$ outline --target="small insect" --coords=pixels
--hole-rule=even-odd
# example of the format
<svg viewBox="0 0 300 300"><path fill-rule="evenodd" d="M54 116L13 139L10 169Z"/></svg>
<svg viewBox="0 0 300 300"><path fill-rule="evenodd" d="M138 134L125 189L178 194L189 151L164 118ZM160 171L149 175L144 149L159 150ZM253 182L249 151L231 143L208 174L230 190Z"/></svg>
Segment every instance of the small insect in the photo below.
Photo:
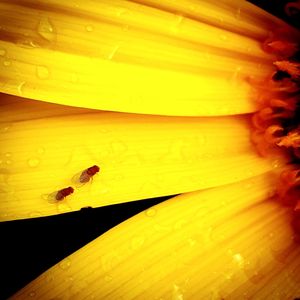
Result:
<svg viewBox="0 0 300 300"><path fill-rule="evenodd" d="M82 183L86 183L91 180L94 175L100 171L100 170L99 166L95 165L93 166L88 168L81 173L79 180Z"/></svg>
<svg viewBox="0 0 300 300"><path fill-rule="evenodd" d="M44 194L42 195L42 199L44 199L48 201L48 202L52 204L56 204L61 201L65 199L66 197L70 195L74 192L74 188L70 186L69 187L61 189L57 191L55 191L49 194Z"/></svg>
<svg viewBox="0 0 300 300"><path fill-rule="evenodd" d="M74 188L72 187L69 187L62 189L57 192L55 198L57 201L61 201L62 200L66 197L73 193L74 192Z"/></svg>
<svg viewBox="0 0 300 300"><path fill-rule="evenodd" d="M72 181L75 185L76 187L80 187L85 184L92 180L94 175L98 173L100 171L100 167L96 165L94 165L90 167L79 173L74 176L73 175Z"/></svg>

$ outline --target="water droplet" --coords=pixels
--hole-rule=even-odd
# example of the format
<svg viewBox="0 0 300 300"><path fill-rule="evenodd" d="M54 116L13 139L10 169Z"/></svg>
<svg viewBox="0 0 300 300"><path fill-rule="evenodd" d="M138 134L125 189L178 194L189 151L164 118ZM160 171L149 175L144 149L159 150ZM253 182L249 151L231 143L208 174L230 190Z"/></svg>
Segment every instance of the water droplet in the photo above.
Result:
<svg viewBox="0 0 300 300"><path fill-rule="evenodd" d="M245 184L244 187L246 189L251 189L249 188L253 187L253 183L251 182L249 182Z"/></svg>
<svg viewBox="0 0 300 300"><path fill-rule="evenodd" d="M60 269L65 270L69 269L71 265L71 260L68 258L65 259L59 263L59 265Z"/></svg>
<svg viewBox="0 0 300 300"><path fill-rule="evenodd" d="M23 96L23 89L26 82L24 81L20 83L17 87L17 89L19 96Z"/></svg>
<svg viewBox="0 0 300 300"><path fill-rule="evenodd" d="M277 237L279 236L273 235L269 235L270 237L270 251L274 258L275 259L280 262L283 263L286 261L292 251L292 244L289 244L287 240L284 240Z"/></svg>
<svg viewBox="0 0 300 300"><path fill-rule="evenodd" d="M254 172L252 170L248 170L244 173L246 173L247 177L253 177L254 176Z"/></svg>
<svg viewBox="0 0 300 300"><path fill-rule="evenodd" d="M123 26L122 29L122 30L126 32L127 31L129 30L129 24L128 26L127 24Z"/></svg>
<svg viewBox="0 0 300 300"><path fill-rule="evenodd" d="M280 163L278 159L274 160L272 162L272 166L275 170L276 169L280 167Z"/></svg>
<svg viewBox="0 0 300 300"><path fill-rule="evenodd" d="M237 10L235 16L237 20L238 18L238 21L241 17L241 10L240 6Z"/></svg>
<svg viewBox="0 0 300 300"><path fill-rule="evenodd" d="M120 47L119 45L116 45L109 54L108 57L109 60L112 60Z"/></svg>
<svg viewBox="0 0 300 300"><path fill-rule="evenodd" d="M183 219L178 221L177 221L174 226L174 230L180 230L184 225L185 223L186 225L187 221Z"/></svg>
<svg viewBox="0 0 300 300"><path fill-rule="evenodd" d="M127 11L129 10L122 8L121 9L117 9L116 14L118 17L119 17L129 12Z"/></svg>
<svg viewBox="0 0 300 300"><path fill-rule="evenodd" d="M138 235L140 236L134 236L131 241L131 245L132 249L135 249L133 250L140 248L143 244L145 239L144 236Z"/></svg>
<svg viewBox="0 0 300 300"><path fill-rule="evenodd" d="M107 283L108 282L112 280L113 279L112 276L108 275L106 275L104 279Z"/></svg>
<svg viewBox="0 0 300 300"><path fill-rule="evenodd" d="M45 148L44 147L40 147L37 149L37 153L40 155L44 154L45 152Z"/></svg>
<svg viewBox="0 0 300 300"><path fill-rule="evenodd" d="M78 78L77 74L74 74L74 72L71 76L71 82L75 83L78 82Z"/></svg>
<svg viewBox="0 0 300 300"><path fill-rule="evenodd" d="M91 25L87 25L86 28L87 33L88 32L92 32L94 29L95 28Z"/></svg>
<svg viewBox="0 0 300 300"><path fill-rule="evenodd" d="M12 163L12 160L8 159L7 161L6 159L6 164L9 165L13 164Z"/></svg>
<svg viewBox="0 0 300 300"><path fill-rule="evenodd" d="M6 154L5 152L5 157L9 158L10 157L12 156L12 153L8 152Z"/></svg>
<svg viewBox="0 0 300 300"><path fill-rule="evenodd" d="M170 27L171 32L175 33L179 31L178 30L180 29L180 26L184 18L182 15L177 15L175 21Z"/></svg>
<svg viewBox="0 0 300 300"><path fill-rule="evenodd" d="M37 211L33 211L29 213L29 218L33 218L40 217L42 216L41 212Z"/></svg>
<svg viewBox="0 0 300 300"><path fill-rule="evenodd" d="M111 147L113 152L116 157L122 155L126 153L124 152L126 152L128 148L126 144L122 141L120 140L116 140L111 143Z"/></svg>
<svg viewBox="0 0 300 300"><path fill-rule="evenodd" d="M48 17L44 17L40 20L37 31L40 36L49 41L52 42L54 41L56 36L54 28L49 18Z"/></svg>
<svg viewBox="0 0 300 300"><path fill-rule="evenodd" d="M146 216L150 217L154 217L156 214L156 209L154 208L150 208L145 211Z"/></svg>
<svg viewBox="0 0 300 300"><path fill-rule="evenodd" d="M30 298L31 297L35 297L36 295L37 294L33 291L29 293Z"/></svg>
<svg viewBox="0 0 300 300"><path fill-rule="evenodd" d="M11 61L7 60L6 59L3 63L3 65L7 67L11 65Z"/></svg>
<svg viewBox="0 0 300 300"><path fill-rule="evenodd" d="M49 71L47 67L43 66L37 66L36 69L36 73L38 77L38 78L43 79L45 79L49 78Z"/></svg>
<svg viewBox="0 0 300 300"><path fill-rule="evenodd" d="M6 50L4 49L0 49L0 56L5 56L6 52Z"/></svg>
<svg viewBox="0 0 300 300"><path fill-rule="evenodd" d="M172 300L183 300L183 295L182 291L178 285L174 284L173 285L173 291Z"/></svg>
<svg viewBox="0 0 300 300"><path fill-rule="evenodd" d="M65 213L70 211L73 209L66 203L61 203L57 204L57 211L60 213Z"/></svg>
<svg viewBox="0 0 300 300"><path fill-rule="evenodd" d="M229 38L225 35L220 35L220 39L224 41L225 41Z"/></svg>
<svg viewBox="0 0 300 300"><path fill-rule="evenodd" d="M16 42L16 44L20 47L27 49L31 49L41 47L37 44L36 43L36 42L32 40L25 40L23 39Z"/></svg>
<svg viewBox="0 0 300 300"><path fill-rule="evenodd" d="M234 262L241 268L244 266L244 260L243 256L239 253L237 253L232 256Z"/></svg>
<svg viewBox="0 0 300 300"><path fill-rule="evenodd" d="M29 167L33 167L32 168L36 167L40 164L40 160L37 158L31 158L27 160Z"/></svg>
<svg viewBox="0 0 300 300"><path fill-rule="evenodd" d="M297 284L298 287L300 283L300 278L299 265L296 265L295 267L294 265L289 273L289 276L292 280L294 282Z"/></svg>
<svg viewBox="0 0 300 300"><path fill-rule="evenodd" d="M120 261L120 259L116 252L117 251L115 251L108 253L104 254L101 258L101 263L103 270L107 272L109 271L117 265Z"/></svg>
<svg viewBox="0 0 300 300"><path fill-rule="evenodd" d="M262 267L259 258L257 258L255 262L246 261L243 266L243 269L245 273L248 278L252 283L257 284L261 282L261 280L263 280L265 276L262 271Z"/></svg>
<svg viewBox="0 0 300 300"><path fill-rule="evenodd" d="M196 242L197 241L191 238L190 239L189 237L188 242L191 247L195 246Z"/></svg>
<svg viewBox="0 0 300 300"><path fill-rule="evenodd" d="M9 124L0 124L0 133L5 133L10 129L11 125Z"/></svg>
<svg viewBox="0 0 300 300"><path fill-rule="evenodd" d="M47 274L46 277L46 282L48 282L48 283L54 280L54 276L50 273L51 274Z"/></svg>

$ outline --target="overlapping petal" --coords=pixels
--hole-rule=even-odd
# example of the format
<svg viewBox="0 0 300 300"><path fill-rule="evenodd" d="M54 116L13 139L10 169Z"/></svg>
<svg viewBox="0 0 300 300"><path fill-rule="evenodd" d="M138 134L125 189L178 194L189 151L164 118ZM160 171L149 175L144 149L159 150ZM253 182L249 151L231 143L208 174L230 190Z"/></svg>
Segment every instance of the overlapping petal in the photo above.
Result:
<svg viewBox="0 0 300 300"><path fill-rule="evenodd" d="M261 50L261 41L268 37L269 31L285 24L251 5L239 2L212 4L205 1L184 1L176 4L166 1L163 5L156 1L87 1L70 2L53 0L48 2L22 1L1 1L1 25L0 58L1 82L0 91L29 98L67 105L117 111L150 114L179 115L225 115L254 112L255 108L253 91L248 83L249 78L262 79L272 70L271 56ZM216 17L208 19L212 10L216 10ZM269 24L265 28L262 24Z"/></svg>
<svg viewBox="0 0 300 300"><path fill-rule="evenodd" d="M45 104L45 108L55 115L36 119L36 111L32 109L31 102L26 108L25 101L13 102L12 121L15 110L24 112L34 118L30 120L22 120L22 113L17 114L19 121L3 123L1 135L3 161L1 171L2 180L1 187L1 220L17 219L55 214L79 209L85 206L95 207L139 199L175 194L222 185L258 175L274 168L279 168L282 161L275 159L268 161L257 156L249 139L249 116L200 118L149 116L144 115L83 111L76 113L57 116L59 111L55 104ZM94 165L98 165L101 169L94 179L82 186L75 175ZM52 201L58 191L69 186L74 186L75 192L62 201ZM8 105L4 114L8 115Z"/></svg>
<svg viewBox="0 0 300 300"><path fill-rule="evenodd" d="M294 244L292 231L288 224L290 217L288 210L279 206L272 198L274 183L272 173L263 175L230 185L184 195L176 197L147 210L119 225L51 268L19 292L13 299L26 299L33 295L37 298L53 299L64 297L75 299L209 299L240 299L244 298L257 299L291 299L300 292L299 285L299 247Z"/></svg>

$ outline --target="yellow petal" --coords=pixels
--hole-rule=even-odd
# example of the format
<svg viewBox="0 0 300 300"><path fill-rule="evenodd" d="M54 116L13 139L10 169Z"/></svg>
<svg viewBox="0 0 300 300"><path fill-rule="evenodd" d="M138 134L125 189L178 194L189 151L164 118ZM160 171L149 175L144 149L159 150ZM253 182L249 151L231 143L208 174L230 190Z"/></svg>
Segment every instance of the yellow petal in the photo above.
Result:
<svg viewBox="0 0 300 300"><path fill-rule="evenodd" d="M0 1L0 9L0 52L1 92L68 105L106 110L172 115L223 115L253 112L256 108L253 99L253 91L247 81L249 77L261 78L270 73L273 68L270 55L263 52L257 36L246 36L224 29L221 24L210 24L206 16L211 14L211 4L205 0L200 13L197 1L184 2L180 5L166 2L166 7L153 8L151 3L140 4L128 1L77 1L75 6L72 2L52 0L37 4L32 1ZM251 32L257 26L255 17L248 18L248 9L251 16L256 14L261 23L279 26L280 22L259 10L239 2L243 8L245 15L241 24L248 24ZM214 8L225 19L224 23L232 22L231 27L240 26L240 18L231 18L238 8L233 5L225 6L223 4ZM188 12L193 4L202 20L197 20ZM266 29L258 29L258 35L266 37L270 29L267 25Z"/></svg>
<svg viewBox="0 0 300 300"><path fill-rule="evenodd" d="M169 195L211 187L233 182L254 176L280 166L280 162L276 160L271 163L257 156L249 140L248 117L191 118L183 117L165 117L100 112L95 113L84 113L32 120L6 123L1 124L1 188L0 192L1 220L17 219L55 214L79 209L88 205L94 207L159 196ZM93 165L97 165L102 169L91 181L83 185L78 180L82 172ZM53 201L58 191L71 185L77 190L61 202Z"/></svg>
<svg viewBox="0 0 300 300"><path fill-rule="evenodd" d="M19 292L11 299L28 299L33 293L37 299L58 299L62 298L83 299L208 299L292 299L299 295L299 269L300 248L292 242L292 232L289 226L289 210L281 207L269 198L274 185L273 176L269 173L239 183L176 197L147 210L117 226L50 269Z"/></svg>
<svg viewBox="0 0 300 300"><path fill-rule="evenodd" d="M62 105L54 105L51 103L42 102L29 99L25 99L18 97L6 94L0 93L0 122L6 124L7 126L12 122L29 120L38 119L56 116L71 115L86 113L91 113L95 111L88 109L66 106Z"/></svg>

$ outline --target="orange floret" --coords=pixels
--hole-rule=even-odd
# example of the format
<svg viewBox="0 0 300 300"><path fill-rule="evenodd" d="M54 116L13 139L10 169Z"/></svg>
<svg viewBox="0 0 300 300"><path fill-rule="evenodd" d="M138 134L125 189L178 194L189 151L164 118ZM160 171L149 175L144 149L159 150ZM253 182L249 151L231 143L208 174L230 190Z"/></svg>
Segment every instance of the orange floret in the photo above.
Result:
<svg viewBox="0 0 300 300"><path fill-rule="evenodd" d="M299 49L299 43L294 41L289 40L283 35L273 34L263 45L264 50L275 55L274 62L276 69L270 77L259 83L255 82L254 84L260 92L260 96L258 100L259 111L252 118L254 129L252 133L252 141L256 146L259 153L264 156L270 155L273 151L280 152L285 156L289 157L290 161L280 176L277 187L278 196L282 204L293 207L294 215L294 219L292 224L297 234L297 239L300 243L300 65L296 53Z"/></svg>

